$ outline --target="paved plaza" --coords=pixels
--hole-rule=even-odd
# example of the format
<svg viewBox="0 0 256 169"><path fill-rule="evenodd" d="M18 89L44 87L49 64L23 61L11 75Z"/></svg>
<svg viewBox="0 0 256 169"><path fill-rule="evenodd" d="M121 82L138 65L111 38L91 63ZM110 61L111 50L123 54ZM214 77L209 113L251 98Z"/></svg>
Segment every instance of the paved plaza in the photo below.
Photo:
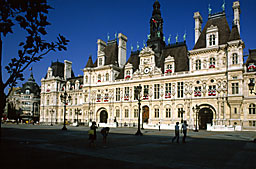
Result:
<svg viewBox="0 0 256 169"><path fill-rule="evenodd" d="M89 147L89 141L87 132L89 128L82 126L76 127L68 126L68 131L61 131L62 126L50 126L17 124L4 124L2 130L1 150L0 157L1 165L5 168L65 168L79 169L90 168L98 168L111 169L115 168L126 169L130 168L135 169L159 169L172 168L187 169L205 168L210 169L214 168L218 169L227 168L256 169L256 145L253 141L256 136L256 132L213 132L201 131L197 132L189 131L186 145L182 143L182 136L179 144L171 143L171 139L174 135L174 131L164 130L142 130L144 136L135 136L137 128L110 128L107 145L103 145L100 129L98 129L96 147L94 148Z"/></svg>

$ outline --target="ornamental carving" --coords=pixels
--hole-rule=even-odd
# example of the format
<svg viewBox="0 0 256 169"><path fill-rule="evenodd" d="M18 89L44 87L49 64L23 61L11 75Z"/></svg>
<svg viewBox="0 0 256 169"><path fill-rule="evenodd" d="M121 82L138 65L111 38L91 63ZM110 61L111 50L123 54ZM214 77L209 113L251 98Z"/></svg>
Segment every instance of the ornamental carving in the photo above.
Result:
<svg viewBox="0 0 256 169"><path fill-rule="evenodd" d="M143 48L139 55L141 58L141 55L154 55L155 54L153 50L149 47L144 47L146 48Z"/></svg>

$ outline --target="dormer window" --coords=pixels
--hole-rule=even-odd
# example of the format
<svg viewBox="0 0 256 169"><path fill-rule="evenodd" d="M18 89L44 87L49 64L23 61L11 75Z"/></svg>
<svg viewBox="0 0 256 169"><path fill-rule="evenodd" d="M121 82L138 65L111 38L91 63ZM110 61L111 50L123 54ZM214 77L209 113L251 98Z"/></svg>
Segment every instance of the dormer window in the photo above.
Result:
<svg viewBox="0 0 256 169"><path fill-rule="evenodd" d="M99 73L98 77L98 81L96 82L101 82L101 75Z"/></svg>
<svg viewBox="0 0 256 169"><path fill-rule="evenodd" d="M102 58L99 58L99 66L102 66L103 65L103 61Z"/></svg>
<svg viewBox="0 0 256 169"><path fill-rule="evenodd" d="M127 70L126 73L125 79L130 79L131 78L130 71L131 70Z"/></svg>
<svg viewBox="0 0 256 169"><path fill-rule="evenodd" d="M248 71L251 72L255 71L256 69L256 65L255 67L254 63L249 63L248 67Z"/></svg>
<svg viewBox="0 0 256 169"><path fill-rule="evenodd" d="M215 44L215 35L213 34L214 35L210 35L209 44L209 46L214 46Z"/></svg>
<svg viewBox="0 0 256 169"><path fill-rule="evenodd" d="M201 60L197 59L199 60L196 60L196 70L201 70Z"/></svg>
<svg viewBox="0 0 256 169"><path fill-rule="evenodd" d="M238 64L238 57L237 53L234 53L232 56L232 64Z"/></svg>

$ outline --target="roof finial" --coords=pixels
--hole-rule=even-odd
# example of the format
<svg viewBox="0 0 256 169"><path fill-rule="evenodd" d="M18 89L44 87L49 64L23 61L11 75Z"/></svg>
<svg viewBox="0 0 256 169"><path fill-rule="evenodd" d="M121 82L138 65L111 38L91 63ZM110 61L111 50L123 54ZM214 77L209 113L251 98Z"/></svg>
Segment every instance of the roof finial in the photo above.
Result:
<svg viewBox="0 0 256 169"><path fill-rule="evenodd" d="M223 0L223 2L222 9L224 13L225 10L225 0Z"/></svg>
<svg viewBox="0 0 256 169"><path fill-rule="evenodd" d="M107 33L107 39L109 42L110 38L109 33Z"/></svg>
<svg viewBox="0 0 256 169"><path fill-rule="evenodd" d="M168 44L170 44L171 39L171 35L170 33L168 40Z"/></svg>
<svg viewBox="0 0 256 169"><path fill-rule="evenodd" d="M183 36L184 42L186 41L186 30Z"/></svg>
<svg viewBox="0 0 256 169"><path fill-rule="evenodd" d="M137 50L139 50L139 42L137 40Z"/></svg>
<svg viewBox="0 0 256 169"><path fill-rule="evenodd" d="M133 51L133 47L131 43L131 51Z"/></svg>
<svg viewBox="0 0 256 169"><path fill-rule="evenodd" d="M175 38L176 39L176 43L178 43L178 32Z"/></svg>
<svg viewBox="0 0 256 169"><path fill-rule="evenodd" d="M208 14L211 15L211 12L212 10L209 3L208 8Z"/></svg>

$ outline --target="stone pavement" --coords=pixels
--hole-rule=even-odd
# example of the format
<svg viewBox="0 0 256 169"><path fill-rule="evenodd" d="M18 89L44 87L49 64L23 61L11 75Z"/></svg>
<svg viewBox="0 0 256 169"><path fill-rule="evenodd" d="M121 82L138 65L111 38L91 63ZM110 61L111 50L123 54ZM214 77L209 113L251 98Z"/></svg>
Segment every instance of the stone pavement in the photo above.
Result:
<svg viewBox="0 0 256 169"><path fill-rule="evenodd" d="M217 168L215 169L227 168L256 169L256 143L251 142L256 136L256 132L213 132L201 131L197 132L189 131L186 145L182 144L180 139L180 144L175 143L171 143L171 139L174 135L174 131L162 130L142 130L144 136L135 136L137 128L111 128L107 145L102 144L102 136L98 131L97 135L96 148L90 148L87 133L88 127L74 127L68 126L68 131L61 131L62 126L41 126L5 124L2 130L3 134L1 146L1 166L8 168L23 168L53 168L73 168L77 169L82 168L139 168L143 169L147 168L151 169L158 168L187 168L191 169L202 168Z"/></svg>

